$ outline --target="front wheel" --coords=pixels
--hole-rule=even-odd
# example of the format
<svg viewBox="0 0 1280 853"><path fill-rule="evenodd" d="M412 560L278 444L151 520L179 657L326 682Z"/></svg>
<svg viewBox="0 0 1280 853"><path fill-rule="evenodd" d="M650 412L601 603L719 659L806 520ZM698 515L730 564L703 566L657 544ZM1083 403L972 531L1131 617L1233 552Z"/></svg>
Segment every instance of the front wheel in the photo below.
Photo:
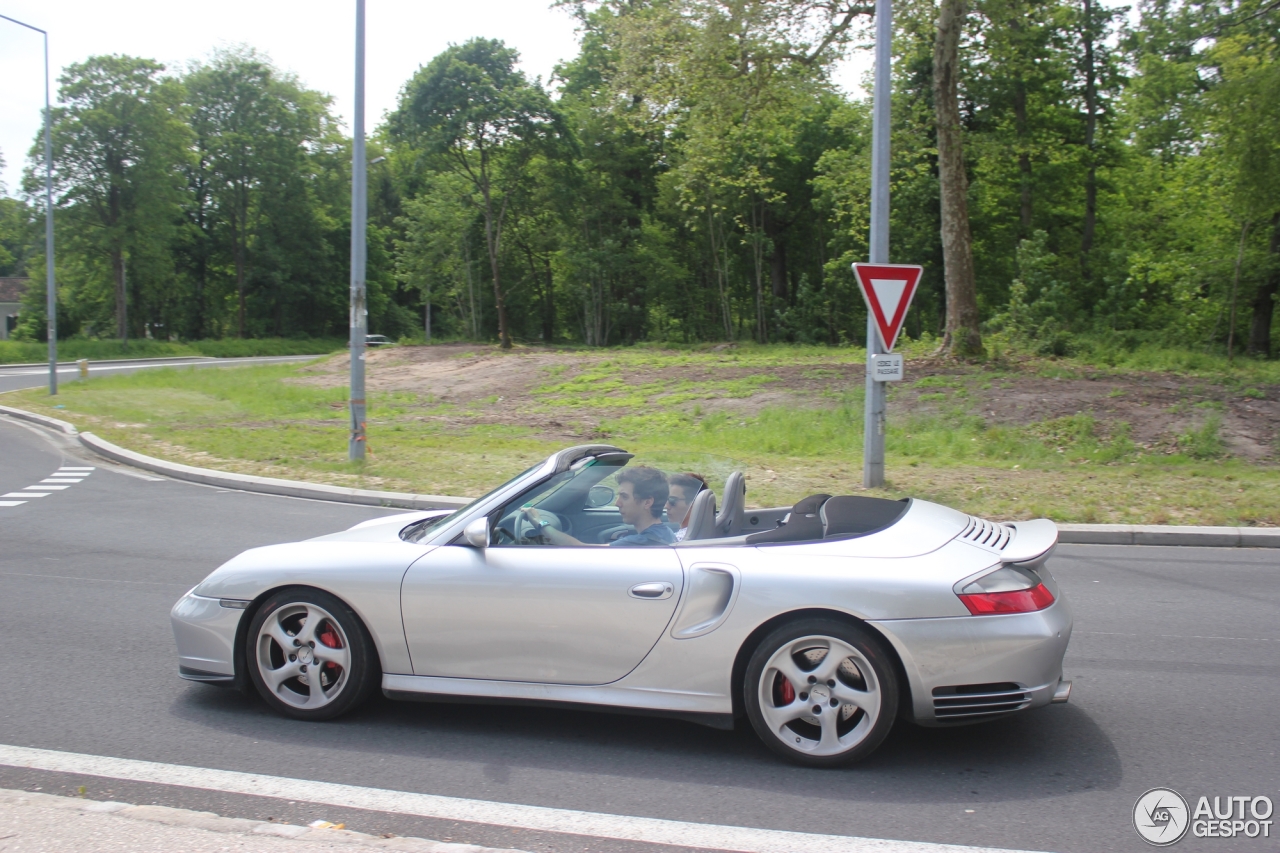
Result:
<svg viewBox="0 0 1280 853"><path fill-rule="evenodd" d="M784 625L767 636L756 649L747 666L744 687L745 706L754 730L770 749L798 763L819 768L851 764L869 756L887 736L897 713L899 690L894 668L882 646L866 630L834 619L810 618Z"/></svg>
<svg viewBox="0 0 1280 853"><path fill-rule="evenodd" d="M297 719L315 721L332 719L354 708L367 697L377 682L378 658L369 637L354 612L334 596L312 589L283 590L270 597L255 613L248 632L245 657L252 680L260 695L275 711Z"/></svg>

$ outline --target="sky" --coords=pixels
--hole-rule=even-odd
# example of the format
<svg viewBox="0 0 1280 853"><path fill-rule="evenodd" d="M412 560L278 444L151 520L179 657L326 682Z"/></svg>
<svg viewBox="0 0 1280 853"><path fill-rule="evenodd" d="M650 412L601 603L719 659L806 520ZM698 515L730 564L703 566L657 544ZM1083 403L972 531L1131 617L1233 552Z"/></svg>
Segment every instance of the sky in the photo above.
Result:
<svg viewBox="0 0 1280 853"><path fill-rule="evenodd" d="M62 68L92 55L118 53L156 59L175 71L221 47L246 44L268 55L279 69L296 74L305 85L334 96L336 112L350 125L354 95L354 2L350 0L310 0L306 3L275 0L220 0L214 3L193 3L180 0L0 0L0 13L49 31L52 98L56 100L57 78ZM421 65L450 45L478 36L501 39L520 52L522 68L529 76L548 78L556 64L577 54L575 23L566 11L550 8L548 0L471 0L447 2L370 0L366 4L366 127L371 131L394 105L401 87ZM0 19L0 151L6 163L0 177L9 194L17 196L28 150L41 128L44 101L42 40L39 34ZM837 83L854 92L870 60L869 51L860 51L839 70Z"/></svg>

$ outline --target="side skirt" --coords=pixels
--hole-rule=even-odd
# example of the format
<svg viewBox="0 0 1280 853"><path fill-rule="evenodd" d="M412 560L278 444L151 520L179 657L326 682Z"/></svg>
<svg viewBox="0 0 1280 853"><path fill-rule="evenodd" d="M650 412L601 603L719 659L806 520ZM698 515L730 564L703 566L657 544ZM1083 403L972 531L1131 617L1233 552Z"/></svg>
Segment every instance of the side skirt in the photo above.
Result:
<svg viewBox="0 0 1280 853"><path fill-rule="evenodd" d="M673 708L668 705L730 705L727 697L629 690L620 688L499 682L384 674L382 688L386 697L397 700L435 703L509 705L556 708L579 711L677 719L722 730L735 729L735 718L731 710L698 710L694 708ZM608 698L649 700L643 704L589 701L601 692L611 692L623 695ZM652 707L663 699L668 707Z"/></svg>

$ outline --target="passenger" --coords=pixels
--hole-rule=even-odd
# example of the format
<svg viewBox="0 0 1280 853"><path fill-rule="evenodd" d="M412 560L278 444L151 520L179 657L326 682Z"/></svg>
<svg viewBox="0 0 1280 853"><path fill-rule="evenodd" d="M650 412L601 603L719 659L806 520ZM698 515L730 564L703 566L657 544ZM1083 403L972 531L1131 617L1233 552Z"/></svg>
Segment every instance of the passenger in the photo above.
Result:
<svg viewBox="0 0 1280 853"><path fill-rule="evenodd" d="M615 502L623 523L633 526L636 532L621 537L607 544L613 546L646 546L675 544L675 535L661 520L662 510L669 496L668 477L659 470L645 466L623 469L617 476L618 492ZM588 544L543 522L537 509L530 506L524 510L525 515L550 543L556 545L583 545Z"/></svg>
<svg viewBox="0 0 1280 853"><path fill-rule="evenodd" d="M691 472L671 475L669 485L670 495L667 500L666 508L669 525L675 529L675 541L683 541L688 531L689 515L692 503L698 493L708 488L706 480L702 475Z"/></svg>

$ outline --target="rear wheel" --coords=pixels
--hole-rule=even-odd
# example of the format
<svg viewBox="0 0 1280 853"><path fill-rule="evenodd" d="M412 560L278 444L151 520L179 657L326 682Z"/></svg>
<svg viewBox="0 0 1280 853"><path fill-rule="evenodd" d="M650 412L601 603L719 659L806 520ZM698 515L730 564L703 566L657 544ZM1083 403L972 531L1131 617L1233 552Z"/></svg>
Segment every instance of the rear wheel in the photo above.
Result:
<svg viewBox="0 0 1280 853"><path fill-rule="evenodd" d="M378 662L373 646L357 616L337 598L316 589L284 590L270 597L255 613L247 637L246 659L251 679L263 699L277 712L298 719L317 721L331 719L353 709L369 695L378 677Z"/></svg>
<svg viewBox="0 0 1280 853"><path fill-rule="evenodd" d="M899 690L893 667L881 644L865 630L834 619L810 618L784 625L767 636L756 649L747 665L743 696L748 716L758 736L774 751L803 765L827 767L853 763L870 755L887 736L897 713Z"/></svg>

